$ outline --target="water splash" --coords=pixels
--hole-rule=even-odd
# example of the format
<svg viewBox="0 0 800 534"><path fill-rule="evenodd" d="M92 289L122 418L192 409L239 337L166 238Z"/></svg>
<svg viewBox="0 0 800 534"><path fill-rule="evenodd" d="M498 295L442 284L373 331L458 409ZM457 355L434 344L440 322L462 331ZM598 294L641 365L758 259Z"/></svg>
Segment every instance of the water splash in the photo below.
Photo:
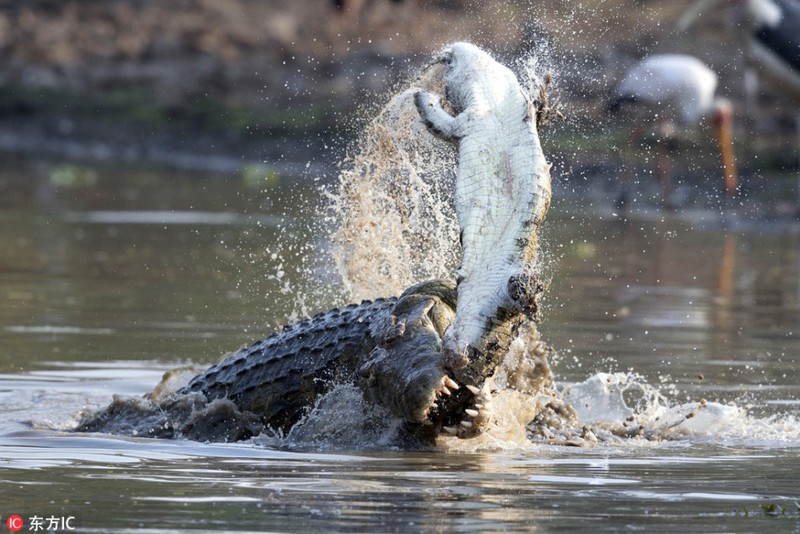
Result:
<svg viewBox="0 0 800 534"><path fill-rule="evenodd" d="M319 184L323 193L321 205L305 205L304 212L317 214L308 220L279 225L276 238L264 251L253 251L251 246L246 253L255 269L274 264L274 269L256 286L249 288L249 293L281 295L290 301L287 320L291 322L328 308L362 300L397 295L412 284L435 278L451 278L458 261L458 228L452 201L453 182L455 175L455 150L429 134L420 120L413 102L414 92L421 90L443 93L442 68L431 65L406 83L367 124L339 166L339 173L333 185ZM307 202L302 197L288 202Z"/></svg>
<svg viewBox="0 0 800 534"><path fill-rule="evenodd" d="M611 442L621 445L650 444L677 440L700 441L712 441L718 444L760 446L800 446L800 421L792 414L777 414L766 417L755 416L746 409L734 403L709 402L704 399L690 402L677 402L635 373L609 373L599 372L580 383L565 385L559 388L559 397L575 408L576 416L570 427L573 431L580 428L586 439L586 428L593 435L587 442ZM575 438L566 433L554 441Z"/></svg>
<svg viewBox="0 0 800 534"><path fill-rule="evenodd" d="M399 294L404 288L424 279L452 276L458 260L458 229L451 198L456 152L428 134L418 117L412 98L417 89L443 94L441 69L432 66L395 95L368 125L349 157L343 162L335 190L326 191L327 205L311 228L281 227L278 246L266 254L280 263L270 279L280 285L280 292L295 299L295 318L318 311L331 295L339 302ZM800 425L794 416L754 417L741 407L703 401L676 403L634 373L599 373L580 383L556 387L538 336L533 329L522 334L493 378L487 380L493 390L493 415L487 432L474 440L440 439L442 449L468 451L529 448L544 443L588 446L612 443L619 446L647 446L669 440L709 440L754 443L754 434L766 443L800 444ZM358 388L344 384L318 400L305 419L284 436L266 431L253 441L261 445L297 448L380 448L393 442L400 424L378 408L366 404ZM202 400L192 404L170 407L181 417L188 413L193 429L197 417L219 420L243 420L234 408L222 402L204 409ZM535 96L542 81L540 74L548 63L547 54L525 53L515 63L524 86ZM176 428L175 421L162 421L166 407L155 402L135 401L135 405L122 404L124 409L152 410L159 428ZM320 258L327 241L339 281L333 281ZM293 260L300 283L286 275Z"/></svg>
<svg viewBox="0 0 800 534"><path fill-rule="evenodd" d="M452 203L452 195L455 165L455 151L434 138L425 130L413 102L414 93L420 89L443 93L441 68L429 67L409 87L393 97L362 134L357 149L343 163L336 190L328 195L332 214L338 225L332 236L336 267L344 283L346 296L351 300L398 294L414 283L431 278L451 278L458 261L458 227Z"/></svg>
<svg viewBox="0 0 800 534"><path fill-rule="evenodd" d="M452 276L458 261L458 228L452 204L452 186L455 173L455 151L429 135L419 120L412 98L418 88L443 95L442 73L439 67L429 67L395 94L365 129L343 164L334 189L326 191L325 219L335 269L341 281L341 299L348 302L396 294L419 280ZM679 439L748 439L756 427L761 435L782 442L800 442L800 427L792 417L755 418L737 406L706 402L676 403L636 374L598 373L579 384L556 387L545 356L536 353L540 339L521 337L491 382L493 390L493 421L486 433L474 440L440 439L438 444L446 450L468 451L527 448L542 442L586 446L604 443L635 446ZM284 437L271 437L267 444L294 447L373 447L390 442L398 427L365 403L358 391L344 385L320 400L304 421ZM554 58L546 41L540 41L530 49L519 51L511 62L523 86L535 99L545 73L554 70ZM549 269L555 260L545 248L542 252Z"/></svg>

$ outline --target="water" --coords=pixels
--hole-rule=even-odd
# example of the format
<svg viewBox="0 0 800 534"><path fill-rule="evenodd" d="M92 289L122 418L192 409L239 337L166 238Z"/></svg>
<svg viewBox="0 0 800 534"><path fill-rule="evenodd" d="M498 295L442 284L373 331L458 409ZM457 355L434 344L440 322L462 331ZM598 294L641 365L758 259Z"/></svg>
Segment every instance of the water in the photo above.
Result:
<svg viewBox="0 0 800 534"><path fill-rule="evenodd" d="M276 450L261 443L206 444L67 433L82 409L106 405L113 394L140 395L150 390L164 371L183 365L204 366L263 334L297 310L293 296L280 293L287 280L301 285L307 272L263 249L288 233L300 240L318 192L278 189L264 193L244 188L236 179L218 176L97 168L97 184L91 187L57 188L50 179L59 162L4 161L0 174L0 515L73 517L78 531L664 530L664 531L800 531L799 243L791 229L773 228L773 232L700 230L702 221L637 218L626 224L593 216L571 216L580 204L556 201L546 224L547 273L552 277L541 327L544 337L560 352L554 364L555 377L567 388L591 379L620 385L637 425L652 425L651 435L574 448L539 443L496 443L482 450L465 441L447 452L409 453L395 450L332 450L324 445L302 450ZM578 387L594 402L609 401L605 415L620 410L617 394L591 391L591 381ZM278 201L291 193L307 200L288 204ZM329 284L336 278L323 268L315 272Z"/></svg>

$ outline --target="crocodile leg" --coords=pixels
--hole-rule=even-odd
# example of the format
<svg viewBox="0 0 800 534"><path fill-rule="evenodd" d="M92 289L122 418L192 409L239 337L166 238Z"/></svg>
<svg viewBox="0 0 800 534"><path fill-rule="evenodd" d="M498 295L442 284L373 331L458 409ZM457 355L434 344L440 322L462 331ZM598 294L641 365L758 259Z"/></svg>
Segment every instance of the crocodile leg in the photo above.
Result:
<svg viewBox="0 0 800 534"><path fill-rule="evenodd" d="M415 105L426 127L432 133L443 140L450 141L456 141L463 136L463 128L459 117L454 117L445 111L442 107L439 97L426 92L417 92L414 96Z"/></svg>

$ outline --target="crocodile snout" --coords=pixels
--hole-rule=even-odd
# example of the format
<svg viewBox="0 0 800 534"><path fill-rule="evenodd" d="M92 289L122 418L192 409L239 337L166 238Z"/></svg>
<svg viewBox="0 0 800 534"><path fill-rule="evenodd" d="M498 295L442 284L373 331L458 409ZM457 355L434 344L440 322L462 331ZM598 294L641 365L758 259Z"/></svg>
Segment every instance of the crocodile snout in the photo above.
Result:
<svg viewBox="0 0 800 534"><path fill-rule="evenodd" d="M443 362L445 369L451 372L457 381L473 385L480 385L483 381L492 372L485 368L483 354L475 347L469 344L465 344L462 346L445 342L443 349Z"/></svg>
<svg viewBox="0 0 800 534"><path fill-rule="evenodd" d="M466 351L460 351L456 349L446 347L443 349L444 363L445 367L452 370L456 370L461 369L467 366L469 362L469 358Z"/></svg>

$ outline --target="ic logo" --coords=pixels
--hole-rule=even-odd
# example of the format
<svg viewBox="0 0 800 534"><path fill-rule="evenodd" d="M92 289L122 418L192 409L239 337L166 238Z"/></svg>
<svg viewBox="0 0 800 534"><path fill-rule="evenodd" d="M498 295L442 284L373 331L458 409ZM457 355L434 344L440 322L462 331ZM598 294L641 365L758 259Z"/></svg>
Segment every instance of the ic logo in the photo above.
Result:
<svg viewBox="0 0 800 534"><path fill-rule="evenodd" d="M24 522L22 517L18 515L12 515L8 517L6 524L8 528L11 532L17 532L21 530L24 526Z"/></svg>

